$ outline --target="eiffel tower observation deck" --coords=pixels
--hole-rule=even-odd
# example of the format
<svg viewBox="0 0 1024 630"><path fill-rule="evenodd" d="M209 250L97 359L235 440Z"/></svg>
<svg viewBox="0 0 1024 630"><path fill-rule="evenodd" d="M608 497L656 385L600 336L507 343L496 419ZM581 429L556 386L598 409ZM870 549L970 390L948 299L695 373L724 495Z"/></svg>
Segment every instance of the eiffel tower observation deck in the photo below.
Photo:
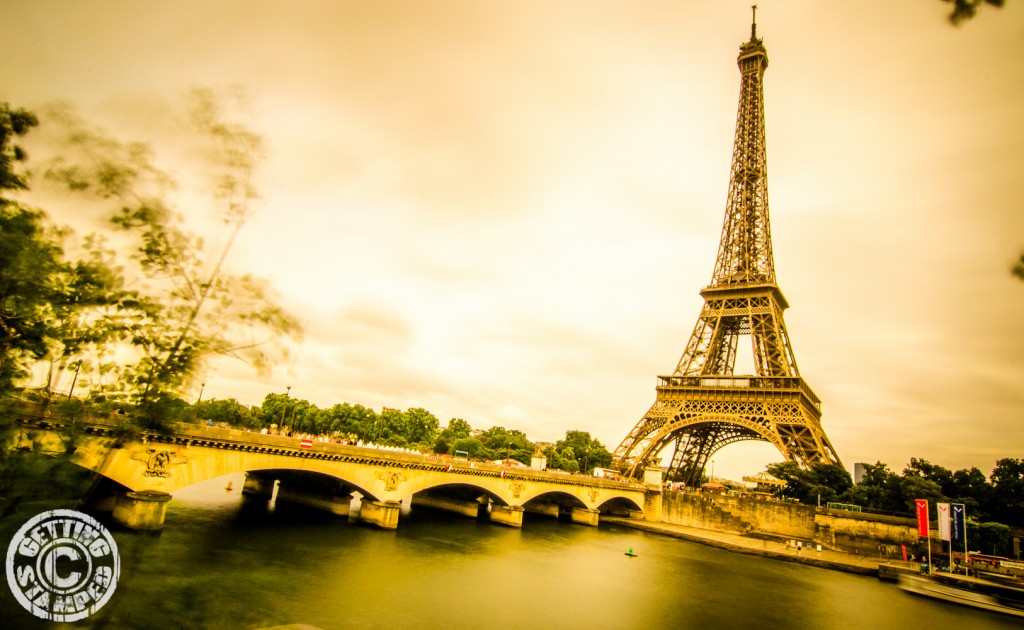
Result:
<svg viewBox="0 0 1024 630"><path fill-rule="evenodd" d="M742 75L726 209L719 249L710 284L700 292L705 304L673 374L659 377L654 404L613 453L614 464L630 476L640 475L645 467L659 463L662 452L674 447L666 478L697 485L712 455L729 444L749 440L770 442L788 460L807 466L819 463L841 464L821 425L821 402L800 374L782 315L788 304L776 281L769 218L763 84L768 58L762 39L757 36L756 7L749 40L741 44L737 62ZM735 375L740 338L748 338L753 357L754 375Z"/></svg>

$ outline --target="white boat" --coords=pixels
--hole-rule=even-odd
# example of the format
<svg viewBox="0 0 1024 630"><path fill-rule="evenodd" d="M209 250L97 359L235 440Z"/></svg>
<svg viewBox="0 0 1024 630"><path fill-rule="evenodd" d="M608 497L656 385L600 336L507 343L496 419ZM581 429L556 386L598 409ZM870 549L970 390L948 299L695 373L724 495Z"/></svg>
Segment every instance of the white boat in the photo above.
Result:
<svg viewBox="0 0 1024 630"><path fill-rule="evenodd" d="M948 574L916 575L900 574L898 578L900 588L907 592L944 601L1014 616L1024 618L1024 589L973 578Z"/></svg>

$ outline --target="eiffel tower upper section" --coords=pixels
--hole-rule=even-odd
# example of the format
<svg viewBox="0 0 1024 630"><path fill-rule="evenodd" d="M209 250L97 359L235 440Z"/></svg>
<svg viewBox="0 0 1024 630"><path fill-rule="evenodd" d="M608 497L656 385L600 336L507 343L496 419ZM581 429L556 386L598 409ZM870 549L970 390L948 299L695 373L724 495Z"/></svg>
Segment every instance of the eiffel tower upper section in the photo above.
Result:
<svg viewBox="0 0 1024 630"><path fill-rule="evenodd" d="M764 73L768 65L767 53L762 41L756 35L756 22L751 26L751 40L741 45L738 63L742 76L726 212L718 255L711 283L712 287L753 284L776 283L769 220L763 86Z"/></svg>
<svg viewBox="0 0 1024 630"><path fill-rule="evenodd" d="M776 282L769 215L763 84L763 77L768 64L767 51L757 33L755 20L752 24L750 40L742 44L737 62L741 73L741 83L726 209L719 248L711 283L701 293L707 302L724 307L715 314L727 319L698 327L675 371L675 375L693 376L705 374L732 375L735 363L735 337L739 334L752 334L754 343L755 368L758 376L794 377L800 374L780 314L788 305ZM776 321L766 329L756 330L751 320L730 306L740 307L739 300L746 306L762 304Z"/></svg>

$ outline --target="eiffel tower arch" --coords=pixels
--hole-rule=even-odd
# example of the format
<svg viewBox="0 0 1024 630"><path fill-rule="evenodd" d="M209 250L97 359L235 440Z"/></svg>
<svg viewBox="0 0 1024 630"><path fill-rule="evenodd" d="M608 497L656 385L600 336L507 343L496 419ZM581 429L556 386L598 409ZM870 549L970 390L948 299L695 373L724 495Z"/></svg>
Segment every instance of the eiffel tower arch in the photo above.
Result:
<svg viewBox="0 0 1024 630"><path fill-rule="evenodd" d="M698 483L710 457L728 444L748 440L763 441L775 446L786 459L807 466L819 463L842 464L821 425L821 402L800 374L782 315L788 303L776 282L769 221L763 94L763 77L769 61L762 39L757 37L755 13L750 40L741 44L738 59L741 84L726 210L720 244L711 283L700 292L705 302L678 366L670 376L659 376L655 402L613 453L613 464L630 476L642 474L643 468L661 461L660 453L673 446L673 455L665 476L691 485ZM754 375L738 375L734 372L741 336L750 338Z"/></svg>

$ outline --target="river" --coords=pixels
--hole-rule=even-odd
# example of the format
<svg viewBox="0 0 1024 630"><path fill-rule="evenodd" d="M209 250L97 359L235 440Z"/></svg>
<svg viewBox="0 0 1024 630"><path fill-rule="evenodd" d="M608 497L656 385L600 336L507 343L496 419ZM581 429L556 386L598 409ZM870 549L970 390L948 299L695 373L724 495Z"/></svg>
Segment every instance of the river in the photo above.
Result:
<svg viewBox="0 0 1024 630"><path fill-rule="evenodd" d="M318 514L247 507L240 502L241 477L233 479L234 492L226 492L224 478L180 490L169 505L164 531L156 535L114 530L121 557L121 577L113 597L99 613L73 627L158 629L167 628L259 628L302 623L318 628L449 628L666 629L689 628L890 628L904 630L922 627L1019 628L1019 624L1008 618L913 597L877 579L726 551L616 526L587 527L528 515L519 530L422 510L403 513L397 531L384 531ZM0 602L3 628L72 627L38 622L6 595Z"/></svg>

